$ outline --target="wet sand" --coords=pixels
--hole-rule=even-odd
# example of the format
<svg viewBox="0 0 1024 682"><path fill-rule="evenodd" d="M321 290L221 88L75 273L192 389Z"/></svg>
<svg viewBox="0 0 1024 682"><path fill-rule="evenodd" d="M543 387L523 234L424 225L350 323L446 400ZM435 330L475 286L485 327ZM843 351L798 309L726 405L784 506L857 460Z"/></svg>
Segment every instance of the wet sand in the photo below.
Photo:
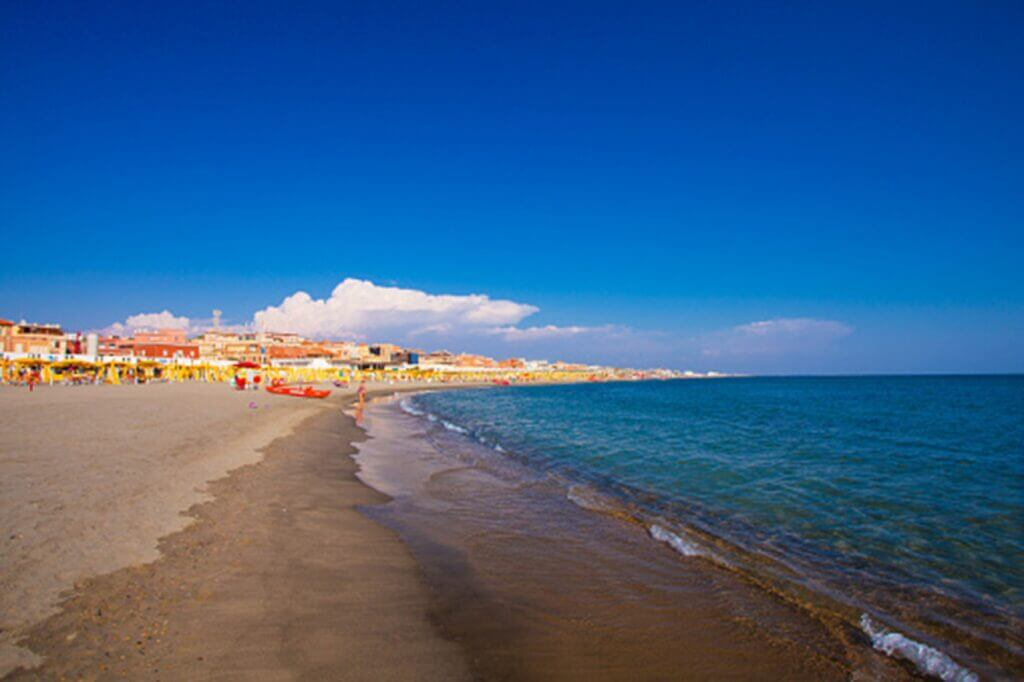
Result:
<svg viewBox="0 0 1024 682"><path fill-rule="evenodd" d="M683 557L653 539L638 525L580 508L568 499L562 482L437 424L405 414L394 405L377 404L367 411L370 440L359 445L360 478L394 498L387 504L366 509L367 514L399 532L412 549L434 594L432 614L441 631L464 645L475 675L480 679L557 680L768 679L778 680L905 679L915 676L908 668L874 652L864 635L849 626L773 596L734 573L701 558Z"/></svg>
<svg viewBox="0 0 1024 682"><path fill-rule="evenodd" d="M425 619L428 599L410 554L393 533L366 519L355 507L382 503L388 499L355 480L350 443L363 434L340 409L344 395L317 402L230 391L219 385L188 384L132 387L41 388L30 397L15 389L0 392L3 497L0 506L5 546L2 568L5 659L11 679L111 678L216 679L459 679L465 673L459 649L438 636Z"/></svg>

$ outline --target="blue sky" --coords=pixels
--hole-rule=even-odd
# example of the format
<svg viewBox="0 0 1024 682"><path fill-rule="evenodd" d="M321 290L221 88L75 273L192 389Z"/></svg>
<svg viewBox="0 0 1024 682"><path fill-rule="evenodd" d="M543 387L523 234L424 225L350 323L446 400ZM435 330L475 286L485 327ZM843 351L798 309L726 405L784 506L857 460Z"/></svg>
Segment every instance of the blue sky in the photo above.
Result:
<svg viewBox="0 0 1024 682"><path fill-rule="evenodd" d="M239 325L301 291L312 301L273 319L325 335L375 338L386 333L408 343L501 354L738 371L791 373L1024 371L1024 47L1024 6L1019 3L809 3L770 8L767 3L386 3L98 3L12 2L0 10L0 216L5 258L0 273L0 315L94 329L163 310L200 328L215 307ZM479 314L479 299L412 298L393 289L514 302L502 315ZM345 279L376 283L361 303L330 297Z"/></svg>

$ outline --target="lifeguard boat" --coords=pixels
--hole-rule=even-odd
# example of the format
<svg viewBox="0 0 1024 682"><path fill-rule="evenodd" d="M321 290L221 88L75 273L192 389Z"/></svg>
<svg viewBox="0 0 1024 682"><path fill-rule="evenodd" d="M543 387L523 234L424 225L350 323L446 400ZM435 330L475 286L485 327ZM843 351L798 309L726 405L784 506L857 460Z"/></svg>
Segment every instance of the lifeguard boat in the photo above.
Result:
<svg viewBox="0 0 1024 682"><path fill-rule="evenodd" d="M328 390L315 389L311 386L302 386L288 385L278 382L272 382L272 384L267 386L266 390L273 394L304 398L321 399L325 398L332 392Z"/></svg>

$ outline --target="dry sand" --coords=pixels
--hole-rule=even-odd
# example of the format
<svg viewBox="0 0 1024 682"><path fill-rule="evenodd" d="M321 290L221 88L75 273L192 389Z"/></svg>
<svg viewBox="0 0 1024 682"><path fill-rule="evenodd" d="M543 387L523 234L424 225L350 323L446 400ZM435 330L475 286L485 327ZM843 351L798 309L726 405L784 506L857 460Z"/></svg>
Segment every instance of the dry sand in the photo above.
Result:
<svg viewBox="0 0 1024 682"><path fill-rule="evenodd" d="M29 678L157 676L164 679L227 678L283 679L336 677L378 679L457 678L465 674L459 649L439 637L426 621L428 598L411 557L397 537L360 515L354 506L387 500L355 480L349 444L363 433L339 410L343 391L322 402L229 391L224 385L169 384L120 387L42 387L30 395L26 389L0 388L0 524L4 549L0 563L0 675L22 665L12 676Z"/></svg>

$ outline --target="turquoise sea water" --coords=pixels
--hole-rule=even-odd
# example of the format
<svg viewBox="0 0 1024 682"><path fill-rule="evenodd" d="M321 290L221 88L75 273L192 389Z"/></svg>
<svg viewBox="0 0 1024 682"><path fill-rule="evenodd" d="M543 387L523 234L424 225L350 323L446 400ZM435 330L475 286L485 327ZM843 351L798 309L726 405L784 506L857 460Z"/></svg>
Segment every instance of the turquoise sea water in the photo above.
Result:
<svg viewBox="0 0 1024 682"><path fill-rule="evenodd" d="M870 614L869 634L885 627L911 635L913 639L1012 671L1022 664L1021 622L1024 617L1024 377L767 378L576 385L427 393L408 399L408 406L565 482L567 494L582 506L603 512L616 507L650 528L652 539L667 542L683 554L701 556L744 571L813 605L825 603L848 619Z"/></svg>

